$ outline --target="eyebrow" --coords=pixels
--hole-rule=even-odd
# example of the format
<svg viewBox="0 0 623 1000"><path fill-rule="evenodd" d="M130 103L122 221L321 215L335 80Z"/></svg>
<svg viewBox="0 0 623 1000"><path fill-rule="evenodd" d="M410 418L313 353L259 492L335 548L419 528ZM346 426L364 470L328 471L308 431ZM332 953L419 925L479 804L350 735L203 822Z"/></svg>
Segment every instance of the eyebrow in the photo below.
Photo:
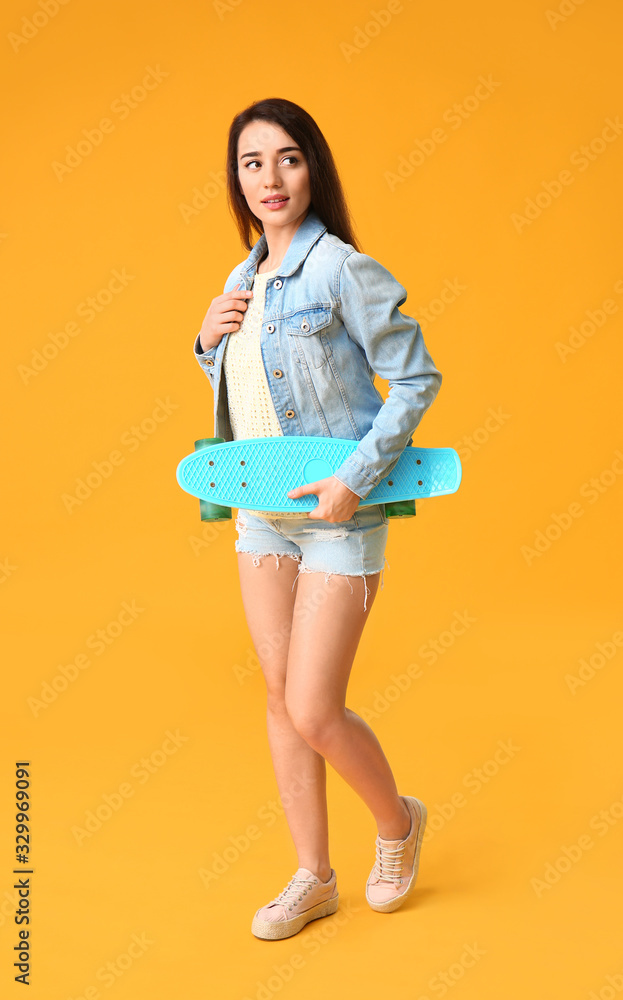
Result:
<svg viewBox="0 0 623 1000"><path fill-rule="evenodd" d="M283 153L289 151L297 151L302 152L299 147L293 146L283 147L276 150L277 153ZM257 156L261 155L260 151L253 151L242 154L240 158L243 159L250 156Z"/></svg>

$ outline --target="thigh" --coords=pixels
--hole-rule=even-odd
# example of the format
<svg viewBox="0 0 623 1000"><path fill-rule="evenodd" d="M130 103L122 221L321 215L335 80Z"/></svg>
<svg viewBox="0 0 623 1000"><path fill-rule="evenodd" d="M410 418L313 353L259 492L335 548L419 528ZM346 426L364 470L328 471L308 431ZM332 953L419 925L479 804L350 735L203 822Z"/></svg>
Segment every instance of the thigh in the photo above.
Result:
<svg viewBox="0 0 623 1000"><path fill-rule="evenodd" d="M327 579L325 572L309 572L299 576L287 659L286 700L292 714L316 715L325 717L335 711L342 711L345 705L347 687L356 651L378 589L380 572L360 577L334 573ZM361 595L365 584L368 589L367 609L363 609Z"/></svg>
<svg viewBox="0 0 623 1000"><path fill-rule="evenodd" d="M300 556L297 546L280 536L269 523L241 512L243 516L236 519L239 535L236 546L242 602L248 627L266 683L269 695L283 696L293 611L298 585L297 578Z"/></svg>

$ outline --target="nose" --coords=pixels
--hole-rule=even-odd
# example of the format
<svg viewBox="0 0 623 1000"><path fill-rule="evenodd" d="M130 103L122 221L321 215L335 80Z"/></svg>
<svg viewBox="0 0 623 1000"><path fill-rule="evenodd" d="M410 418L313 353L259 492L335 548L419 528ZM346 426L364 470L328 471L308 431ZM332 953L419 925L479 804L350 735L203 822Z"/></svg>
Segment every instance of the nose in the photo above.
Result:
<svg viewBox="0 0 623 1000"><path fill-rule="evenodd" d="M268 162L266 165L264 184L266 188L271 190L276 187L280 187L280 182L278 168L274 165Z"/></svg>

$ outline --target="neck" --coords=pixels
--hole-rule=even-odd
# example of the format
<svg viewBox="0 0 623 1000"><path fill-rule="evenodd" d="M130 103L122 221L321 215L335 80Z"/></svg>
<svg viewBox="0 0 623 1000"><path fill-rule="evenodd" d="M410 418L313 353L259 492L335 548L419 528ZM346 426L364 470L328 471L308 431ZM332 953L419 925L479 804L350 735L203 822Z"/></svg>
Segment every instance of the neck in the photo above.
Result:
<svg viewBox="0 0 623 1000"><path fill-rule="evenodd" d="M258 271L271 271L277 268L281 264L280 260L276 265L269 261L269 256L268 251L265 256L262 258L258 264Z"/></svg>
<svg viewBox="0 0 623 1000"><path fill-rule="evenodd" d="M309 207L296 219L284 226L273 226L267 223L264 224L264 233L267 243L266 253L260 264L264 265L264 270L272 270L281 265L295 233L309 212ZM269 257L272 261L277 261L276 265L268 262Z"/></svg>

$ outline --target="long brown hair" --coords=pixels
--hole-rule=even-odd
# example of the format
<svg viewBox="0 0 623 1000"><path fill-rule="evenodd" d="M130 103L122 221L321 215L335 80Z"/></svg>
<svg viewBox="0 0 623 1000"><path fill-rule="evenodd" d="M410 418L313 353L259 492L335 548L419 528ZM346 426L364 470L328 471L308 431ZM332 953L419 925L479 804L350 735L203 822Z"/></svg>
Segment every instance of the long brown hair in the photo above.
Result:
<svg viewBox="0 0 623 1000"><path fill-rule="evenodd" d="M315 211L329 232L362 252L355 236L348 206L331 150L324 136L314 120L303 108L286 99L272 98L254 102L234 117L229 130L226 165L228 202L244 246L249 252L252 248L252 233L262 234L264 230L261 220L252 213L239 186L238 171L238 140L243 129L251 122L263 121L280 126L301 149L308 163L311 200L310 209Z"/></svg>

